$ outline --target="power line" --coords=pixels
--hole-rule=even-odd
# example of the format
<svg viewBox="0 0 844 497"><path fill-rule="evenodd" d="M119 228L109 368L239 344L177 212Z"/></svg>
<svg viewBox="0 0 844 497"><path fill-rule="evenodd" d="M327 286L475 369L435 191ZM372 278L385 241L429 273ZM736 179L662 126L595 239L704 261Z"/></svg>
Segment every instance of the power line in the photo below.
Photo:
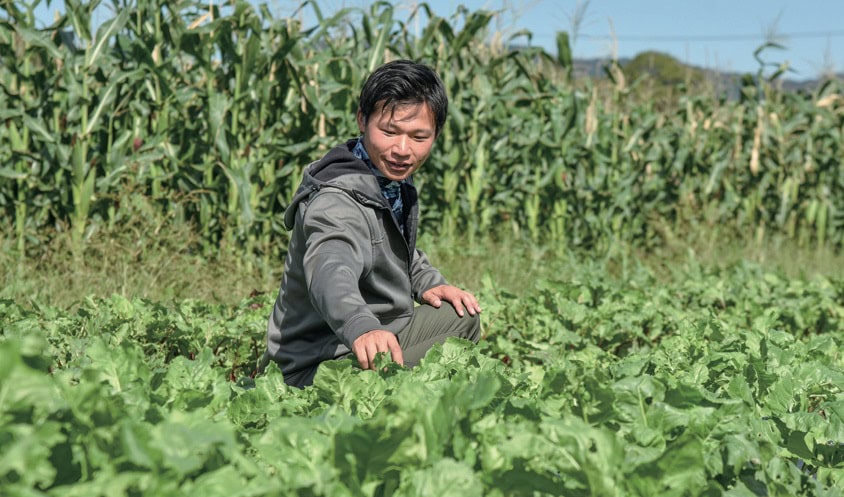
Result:
<svg viewBox="0 0 844 497"><path fill-rule="evenodd" d="M734 41L751 41L763 39L765 35L755 34L715 35L668 35L664 36L656 35L632 35L628 36L624 35L615 36L609 35L598 35L582 33L578 33L578 38L604 40L656 42L710 41L717 42L723 41L725 42ZM774 33L775 40L786 39L825 38L844 36L844 30L832 30L830 31L810 31L786 33Z"/></svg>

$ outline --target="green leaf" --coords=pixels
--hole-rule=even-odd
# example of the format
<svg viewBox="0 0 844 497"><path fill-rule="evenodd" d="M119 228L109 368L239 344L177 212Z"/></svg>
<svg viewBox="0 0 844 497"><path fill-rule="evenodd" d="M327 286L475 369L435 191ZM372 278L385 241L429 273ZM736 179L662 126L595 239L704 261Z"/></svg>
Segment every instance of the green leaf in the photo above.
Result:
<svg viewBox="0 0 844 497"><path fill-rule="evenodd" d="M445 497L466 497L486 495L483 485L479 477L472 468L461 462L448 458L438 460L432 467L416 470L402 475L402 480L398 490L399 495L415 496L424 495L435 495Z"/></svg>
<svg viewBox="0 0 844 497"><path fill-rule="evenodd" d="M30 175L25 172L21 172L8 166L0 167L0 177L4 177L9 179L18 180L26 179Z"/></svg>
<svg viewBox="0 0 844 497"><path fill-rule="evenodd" d="M88 117L87 127L83 130L83 135L90 135L96 128L104 126L100 119L103 119L103 114L106 110L113 111L113 104L115 97L117 87L123 78L119 77L111 80L99 96L98 94L99 102L93 112Z"/></svg>
<svg viewBox="0 0 844 497"><path fill-rule="evenodd" d="M44 125L44 123L26 114L22 114L22 118L25 125L30 131L40 137L44 142L51 143L55 143L55 138L47 129Z"/></svg>
<svg viewBox="0 0 844 497"><path fill-rule="evenodd" d="M86 51L84 64L87 71L96 65L102 64L100 58L108 48L112 39L124 26L133 10L128 8L120 9L116 17L104 22L97 31L93 46Z"/></svg>
<svg viewBox="0 0 844 497"><path fill-rule="evenodd" d="M28 45L35 46L45 49L50 57L61 60L64 59L64 55L52 41L46 32L40 32L27 26L20 25L16 25L15 30L16 34L21 37L24 42Z"/></svg>

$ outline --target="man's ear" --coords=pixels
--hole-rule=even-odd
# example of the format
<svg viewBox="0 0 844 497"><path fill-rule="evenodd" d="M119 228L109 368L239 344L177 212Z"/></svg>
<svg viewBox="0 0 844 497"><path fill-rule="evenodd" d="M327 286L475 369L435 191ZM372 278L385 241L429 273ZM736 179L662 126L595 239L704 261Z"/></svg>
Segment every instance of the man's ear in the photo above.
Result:
<svg viewBox="0 0 844 497"><path fill-rule="evenodd" d="M366 121L361 111L357 110L356 118L359 130L362 135L365 131L365 127Z"/></svg>

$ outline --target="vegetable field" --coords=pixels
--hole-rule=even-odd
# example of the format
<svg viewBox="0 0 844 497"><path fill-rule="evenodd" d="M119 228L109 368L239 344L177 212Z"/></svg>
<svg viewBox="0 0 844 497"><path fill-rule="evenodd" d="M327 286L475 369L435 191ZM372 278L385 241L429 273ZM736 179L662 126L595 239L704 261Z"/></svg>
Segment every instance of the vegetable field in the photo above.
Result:
<svg viewBox="0 0 844 497"><path fill-rule="evenodd" d="M483 290L485 337L477 347L456 340L431 350L421 366L408 371L389 364L382 373L355 369L349 360L324 364L310 389L287 388L276 368L252 378L272 295L255 295L234 306L215 306L190 301L169 305L119 298L86 300L73 313L41 305L29 310L9 301L0 302L0 490L3 495L109 496L408 495L717 496L841 496L844 492L844 281L788 279L745 263L716 272L689 265L666 282L640 270L623 280L603 277L591 266L566 281L544 280L529 295L511 295L487 281Z"/></svg>

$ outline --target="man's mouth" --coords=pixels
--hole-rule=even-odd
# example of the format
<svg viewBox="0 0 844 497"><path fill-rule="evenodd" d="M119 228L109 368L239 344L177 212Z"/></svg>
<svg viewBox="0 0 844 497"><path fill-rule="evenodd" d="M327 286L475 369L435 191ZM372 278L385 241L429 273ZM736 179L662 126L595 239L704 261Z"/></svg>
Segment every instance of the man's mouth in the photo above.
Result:
<svg viewBox="0 0 844 497"><path fill-rule="evenodd" d="M411 163L398 163L390 161L385 161L385 162L390 169L398 170L403 171L408 169L411 167Z"/></svg>

